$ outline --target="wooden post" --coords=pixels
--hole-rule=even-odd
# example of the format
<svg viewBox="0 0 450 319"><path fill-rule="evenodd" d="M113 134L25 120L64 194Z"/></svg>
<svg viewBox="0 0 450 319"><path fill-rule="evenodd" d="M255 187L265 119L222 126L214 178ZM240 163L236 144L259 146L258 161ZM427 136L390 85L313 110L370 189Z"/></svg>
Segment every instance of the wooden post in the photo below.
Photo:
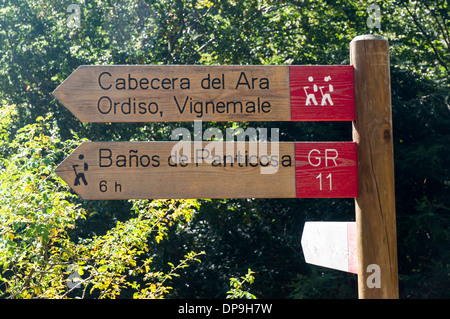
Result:
<svg viewBox="0 0 450 319"><path fill-rule="evenodd" d="M358 266L358 283L359 299L398 299L398 277L396 231L394 177L393 150L392 115L390 84L390 67L388 42L384 37L373 35L363 35L354 38L350 44L350 61L354 68L354 78L356 119L353 123L353 140L358 144L358 165L359 197L355 199L357 234Z"/></svg>

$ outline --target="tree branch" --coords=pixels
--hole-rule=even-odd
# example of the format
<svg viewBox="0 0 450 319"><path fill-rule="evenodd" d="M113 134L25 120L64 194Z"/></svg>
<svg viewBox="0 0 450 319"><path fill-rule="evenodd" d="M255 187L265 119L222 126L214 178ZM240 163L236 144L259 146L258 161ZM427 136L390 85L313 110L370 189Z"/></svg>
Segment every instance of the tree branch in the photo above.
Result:
<svg viewBox="0 0 450 319"><path fill-rule="evenodd" d="M415 24L419 29L424 37L427 43L430 45L434 52L437 59L440 63L446 70L448 73L449 71L447 64L442 60L437 50L429 38L422 26L417 19L411 12L405 3L404 7L413 20Z"/></svg>

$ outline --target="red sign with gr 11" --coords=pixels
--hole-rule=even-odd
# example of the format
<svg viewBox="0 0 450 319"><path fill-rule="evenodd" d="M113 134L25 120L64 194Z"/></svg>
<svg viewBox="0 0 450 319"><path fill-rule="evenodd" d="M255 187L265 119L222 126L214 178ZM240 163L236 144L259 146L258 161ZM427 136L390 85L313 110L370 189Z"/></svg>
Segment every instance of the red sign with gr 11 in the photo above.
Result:
<svg viewBox="0 0 450 319"><path fill-rule="evenodd" d="M352 142L313 142L309 143L295 143L295 152L296 198L345 198L358 197L357 157L356 143Z"/></svg>

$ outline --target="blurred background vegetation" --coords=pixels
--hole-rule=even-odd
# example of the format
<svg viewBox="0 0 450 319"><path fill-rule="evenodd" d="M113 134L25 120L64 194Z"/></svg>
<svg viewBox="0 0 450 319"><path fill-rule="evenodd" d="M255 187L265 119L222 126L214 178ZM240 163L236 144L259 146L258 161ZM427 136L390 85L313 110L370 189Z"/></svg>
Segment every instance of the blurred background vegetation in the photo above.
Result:
<svg viewBox="0 0 450 319"><path fill-rule="evenodd" d="M52 96L52 91L80 65L133 64L155 64L326 65L349 64L349 43L356 36L373 32L386 37L390 43L395 166L397 228L400 298L449 298L450 228L450 179L448 166L450 141L449 66L450 23L448 1L376 1L381 9L381 28L369 29L367 23L369 1L178 0L174 1L131 0L125 1L5 0L0 3L0 289L1 298L68 297L101 298L226 298L231 283L244 279L242 288L251 291L240 295L261 298L357 298L357 281L355 275L306 264L301 250L300 239L305 221L354 221L354 204L352 199L264 199L167 201L84 201L75 196L52 171L82 140L102 141L169 140L172 129L181 126L190 127L193 123L82 123ZM238 123L242 127L279 127L281 141L351 141L351 123L318 122L298 123L250 123ZM72 27L73 11L66 10L73 2L80 7L80 27ZM203 123L204 127L230 127L236 123ZM75 268L81 281L67 284L66 280L74 275Z"/></svg>

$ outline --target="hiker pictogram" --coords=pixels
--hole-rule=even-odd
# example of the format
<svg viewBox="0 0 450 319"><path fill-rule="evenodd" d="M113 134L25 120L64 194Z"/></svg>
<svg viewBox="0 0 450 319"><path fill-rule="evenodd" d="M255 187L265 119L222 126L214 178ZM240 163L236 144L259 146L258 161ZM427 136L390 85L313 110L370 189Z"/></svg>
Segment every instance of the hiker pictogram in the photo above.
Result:
<svg viewBox="0 0 450 319"><path fill-rule="evenodd" d="M313 105L318 105L318 104L315 97L315 93L308 93L307 89L311 88L308 86L307 86L303 88L307 97L305 105L311 105L311 101L315 104ZM318 88L316 84L313 84L313 92L317 92L318 90ZM308 81L312 83L314 80L314 79L311 75L308 79Z"/></svg>
<svg viewBox="0 0 450 319"><path fill-rule="evenodd" d="M318 102L317 102L315 93L320 91L320 93L322 97L320 106L329 105L333 106L333 102L331 98L331 94L330 93L334 91L334 88L332 84L324 85L326 86L320 86L320 88L317 84L313 83L314 79L312 76L308 76L308 81L312 83L312 89L308 86L303 87L306 96L306 100L305 105L318 105ZM331 80L331 76L325 76L323 81L327 82Z"/></svg>
<svg viewBox="0 0 450 319"><path fill-rule="evenodd" d="M327 87L326 86L322 86L319 88L322 95L322 98L321 105L327 105L327 99L330 105L334 105L333 104L330 94L334 89L333 90L333 85L329 84L328 85L328 92L324 94L324 93L323 89ZM324 79L325 82L327 82L331 80L331 76L326 76Z"/></svg>
<svg viewBox="0 0 450 319"><path fill-rule="evenodd" d="M76 186L80 185L80 178L84 185L88 185L88 184L85 177L85 173L88 169L88 165L87 163L83 163L83 171L81 172L77 172L77 167L81 166L77 164L72 166L75 174L75 177L74 186ZM79 160L83 160L85 155L81 154L78 156Z"/></svg>

